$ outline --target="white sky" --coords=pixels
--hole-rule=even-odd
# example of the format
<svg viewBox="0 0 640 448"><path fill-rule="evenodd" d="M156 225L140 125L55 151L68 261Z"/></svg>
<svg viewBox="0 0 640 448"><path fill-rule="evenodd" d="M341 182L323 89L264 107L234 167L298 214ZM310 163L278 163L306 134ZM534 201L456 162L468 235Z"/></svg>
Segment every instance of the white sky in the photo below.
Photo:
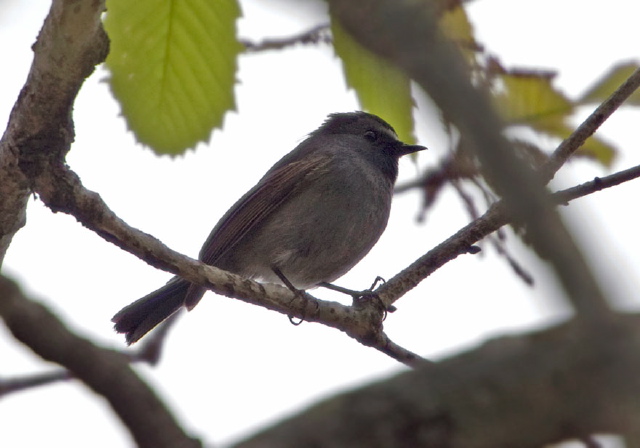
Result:
<svg viewBox="0 0 640 448"><path fill-rule="evenodd" d="M104 83L105 72L101 68L87 81L75 105L76 141L67 160L88 188L98 191L115 212L132 225L154 235L174 249L195 256L212 226L230 205L257 181L264 171L322 122L327 113L357 109L353 93L345 91L340 69L329 48L319 46L242 57L237 93L238 111L226 117L224 130L215 132L210 143L179 159L160 159L135 143ZM186 427L209 443L222 444L331 394L401 371L399 364L331 329L315 324L290 325L286 317L209 293L194 312L183 318L171 333L160 367L139 369L179 416ZM542 326L567 316L567 310L543 266L511 237L513 253L539 280L535 290L525 287L488 245L481 256L462 256L442 269L397 303L399 309L384 322L388 336L405 347L433 359L471 347L490 337ZM85 229L69 216L52 213L36 200L31 202L26 226L16 237L5 262L5 273L21 281L28 292L48 302L73 329L109 347L123 348L123 338L113 333L110 318L121 307L163 284L171 276L152 268ZM507 65L560 70L556 85L575 98L615 62L638 58L637 30L638 4L635 0L590 0L540 1L478 0L470 8L479 39ZM103 401L72 382L11 395L0 404L0 446L39 446L62 440L66 446L130 446L130 440ZM626 307L638 309L640 260L636 216L629 211L637 201L640 185L635 181L575 202L566 210L611 296ZM468 222L456 196L448 190L423 225L414 224L420 198L416 193L397 197L386 233L371 254L337 283L356 289L368 286L377 274L388 278ZM46 0L0 2L0 60L5 61L0 86L0 121L5 123L31 63L31 46L50 5ZM298 1L295 17L282 8L292 2L246 0L240 30L245 37L286 36L310 27L313 8L303 9ZM636 165L640 111L624 108L602 127L601 135L618 144L621 153L612 171ZM6 377L51 369L19 346L0 325L1 377ZM445 153L446 142L436 119L427 115L420 124L419 141L431 149L420 156L419 165L430 165ZM569 186L608 172L584 160L566 168L556 185ZM417 171L409 161L401 163L401 179L410 179ZM321 289L316 296L346 301Z"/></svg>

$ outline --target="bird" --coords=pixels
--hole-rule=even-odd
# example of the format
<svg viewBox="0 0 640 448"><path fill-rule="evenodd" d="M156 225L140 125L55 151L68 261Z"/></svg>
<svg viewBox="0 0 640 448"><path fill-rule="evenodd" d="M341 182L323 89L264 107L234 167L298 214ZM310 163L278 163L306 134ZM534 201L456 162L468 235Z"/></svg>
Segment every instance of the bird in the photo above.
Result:
<svg viewBox="0 0 640 448"><path fill-rule="evenodd" d="M200 261L247 278L265 282L273 282L304 290L333 282L354 267L374 246L385 229L389 218L394 185L398 175L398 161L401 156L426 149L422 146L403 143L391 125L376 115L361 111L330 114L319 128L310 133L303 141L271 167L262 178L225 213L206 239L199 254ZM192 310L203 296L207 289L176 276L163 286L122 309L112 318L116 332L124 334L128 345L136 342L157 325L183 307Z"/></svg>

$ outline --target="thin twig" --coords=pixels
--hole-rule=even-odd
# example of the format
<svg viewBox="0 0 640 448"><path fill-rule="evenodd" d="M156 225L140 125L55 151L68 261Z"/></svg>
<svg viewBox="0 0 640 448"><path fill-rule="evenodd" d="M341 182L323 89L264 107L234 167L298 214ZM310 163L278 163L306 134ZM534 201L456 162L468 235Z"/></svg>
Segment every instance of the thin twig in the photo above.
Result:
<svg viewBox="0 0 640 448"><path fill-rule="evenodd" d="M553 194L554 199L560 204L565 203L577 198L582 197L595 192L603 190L640 177L640 165L603 177L596 177L591 181L557 192Z"/></svg>
<svg viewBox="0 0 640 448"><path fill-rule="evenodd" d="M462 202L471 220L474 220L480 217L481 213L475 203L474 199L471 194L467 192L463 189L459 180L457 179L451 179L450 182L452 186L456 191Z"/></svg>
<svg viewBox="0 0 640 448"><path fill-rule="evenodd" d="M413 369L423 367L429 365L436 365L433 362L421 357L418 355L400 346L389 339L387 335L383 332L380 336L380 340L376 344L371 346L383 353Z"/></svg>
<svg viewBox="0 0 640 448"><path fill-rule="evenodd" d="M549 182L560 168L577 149L581 147L584 143L622 104L640 85L640 69L637 69L610 97L601 104L590 114L588 118L582 122L571 135L561 143L540 170L540 174L545 184Z"/></svg>
<svg viewBox="0 0 640 448"><path fill-rule="evenodd" d="M390 306L401 297L416 286L423 280L445 264L461 255L468 253L468 248L511 221L507 213L502 201L498 201L485 214L461 229L449 238L425 254L405 269L389 280L375 291L383 302L384 306ZM554 193L552 198L556 204L565 204L570 201L622 183L640 177L640 165L611 175L593 180L577 186Z"/></svg>
<svg viewBox="0 0 640 448"><path fill-rule="evenodd" d="M490 235L489 238L494 248L498 254L505 258L507 262L516 275L526 284L531 287L534 283L534 279L533 275L526 270L509 252L506 247L503 240L497 236Z"/></svg>
<svg viewBox="0 0 640 448"><path fill-rule="evenodd" d="M279 50L299 44L315 44L320 42L327 43L331 43L331 37L328 31L331 25L327 24L320 24L305 32L284 38L271 38L265 39L259 43L255 43L245 39L241 39L240 42L245 46L247 53L252 53L270 50Z"/></svg>
<svg viewBox="0 0 640 448"><path fill-rule="evenodd" d="M158 364L164 343L169 329L173 324L181 313L176 313L161 324L158 328L142 341L142 343L134 350L121 350L116 352L120 353L127 358L133 363L145 363L153 366ZM75 375L68 370L64 369L60 369L52 372L29 375L13 378L0 379L0 397L32 388L49 385L57 382L78 379Z"/></svg>
<svg viewBox="0 0 640 448"><path fill-rule="evenodd" d="M14 378L8 378L0 379L0 398L3 398L12 393L19 392L29 389L68 380L74 378L72 374L67 370L57 370L52 372L35 374Z"/></svg>

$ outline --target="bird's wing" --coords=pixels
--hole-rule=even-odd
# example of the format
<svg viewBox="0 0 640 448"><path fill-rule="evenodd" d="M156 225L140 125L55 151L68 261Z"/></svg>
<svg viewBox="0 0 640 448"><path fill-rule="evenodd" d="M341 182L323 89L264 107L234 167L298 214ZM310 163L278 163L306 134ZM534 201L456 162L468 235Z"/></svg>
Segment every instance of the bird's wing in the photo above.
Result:
<svg viewBox="0 0 640 448"><path fill-rule="evenodd" d="M308 177L315 177L322 174L330 162L330 158L325 155L307 156L300 160L276 167L266 174L255 187L238 200L224 216L213 230L204 244L200 253L200 260L208 264L215 265L217 260L236 245L243 237L267 218L296 191L301 188L302 180Z"/></svg>

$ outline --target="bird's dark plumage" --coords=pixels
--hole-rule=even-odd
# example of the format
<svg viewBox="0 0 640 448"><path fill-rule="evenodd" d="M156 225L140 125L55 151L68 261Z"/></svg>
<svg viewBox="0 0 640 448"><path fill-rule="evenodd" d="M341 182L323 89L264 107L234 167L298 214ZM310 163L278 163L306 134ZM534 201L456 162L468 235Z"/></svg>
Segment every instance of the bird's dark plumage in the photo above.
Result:
<svg viewBox="0 0 640 448"><path fill-rule="evenodd" d="M213 229L200 251L199 258L203 262L246 277L281 283L276 271L281 272L296 288L305 289L323 282L331 282L344 274L366 255L379 238L387 224L393 188L398 172L398 160L400 156L425 148L402 143L391 126L377 116L361 112L331 114L323 124L269 170L258 183L232 206ZM191 310L206 292L201 286L193 285L176 276L168 284L120 310L113 318L116 331L125 333L127 342L133 343L159 323L185 305Z"/></svg>

